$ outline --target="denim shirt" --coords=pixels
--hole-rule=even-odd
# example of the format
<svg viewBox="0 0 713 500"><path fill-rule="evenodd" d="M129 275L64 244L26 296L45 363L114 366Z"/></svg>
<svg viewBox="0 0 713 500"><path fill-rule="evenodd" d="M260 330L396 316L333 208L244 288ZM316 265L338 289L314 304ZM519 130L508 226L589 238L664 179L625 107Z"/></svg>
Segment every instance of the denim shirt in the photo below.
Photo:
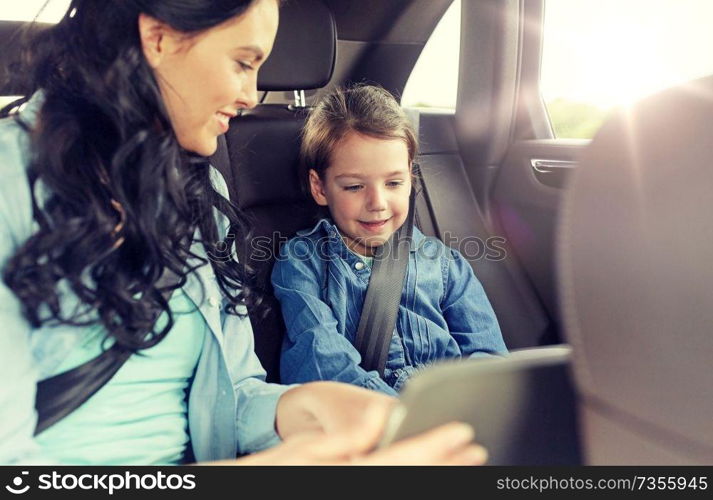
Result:
<svg viewBox="0 0 713 500"><path fill-rule="evenodd" d="M248 453L266 448L280 442L275 430L275 413L278 399L287 387L264 382L265 373L253 349L253 334L249 320L225 313L224 300L210 265L204 265L189 276L183 291L197 305L209 328L210 334L206 335L188 396L188 426L194 457L199 461L233 458L238 453ZM79 327L45 325L34 329L23 316L20 302L0 279L0 423L0 464L44 464L54 462L43 451L33 437L36 422L35 397L37 382L51 376L83 338L86 331ZM26 172L29 156L29 136L12 118L0 120L0 272L7 261L38 228L33 219L30 190ZM40 105L40 96L35 96L21 113L23 121L33 124ZM218 172L212 169L213 183L221 193L227 193L227 186ZM70 310L78 300L72 293L63 294L61 307ZM227 231L227 221L216 213L220 230ZM192 249L196 254L205 256L202 244L196 243Z"/></svg>
<svg viewBox="0 0 713 500"><path fill-rule="evenodd" d="M312 230L303 231L284 245L272 273L275 294L280 301L287 330L282 349L280 372L283 383L317 380L334 380L349 383L395 395L409 377L419 368L440 359L506 353L506 349L494 312L480 283L466 260L455 250L448 248L436 238L427 238L415 227L405 284L401 298L395 331L392 336L383 381L377 371L367 371L360 367L361 356L353 345L372 268L345 245L335 225L323 218Z"/></svg>

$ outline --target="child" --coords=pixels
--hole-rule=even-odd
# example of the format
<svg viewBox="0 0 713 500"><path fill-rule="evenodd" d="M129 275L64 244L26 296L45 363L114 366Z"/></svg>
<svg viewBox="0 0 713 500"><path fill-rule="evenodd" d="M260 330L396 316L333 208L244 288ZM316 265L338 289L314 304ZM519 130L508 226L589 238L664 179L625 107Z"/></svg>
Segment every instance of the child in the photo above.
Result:
<svg viewBox="0 0 713 500"><path fill-rule="evenodd" d="M416 227L395 329L391 340L383 380L377 371L366 371L360 366L361 356L353 345L370 276L374 249L387 241L406 221L412 184L411 165L417 150L417 141L411 125L395 99L385 89L364 85L335 91L324 97L310 115L303 131L302 162L312 196L318 205L327 207L331 217L320 220L311 230L301 232L284 246L272 274L275 293L280 302L287 330L282 349L281 376L283 384L315 380L337 380L395 395L418 368L440 359L505 353L506 349L495 315L482 287L467 261L455 250L450 249L434 238L426 238Z"/></svg>

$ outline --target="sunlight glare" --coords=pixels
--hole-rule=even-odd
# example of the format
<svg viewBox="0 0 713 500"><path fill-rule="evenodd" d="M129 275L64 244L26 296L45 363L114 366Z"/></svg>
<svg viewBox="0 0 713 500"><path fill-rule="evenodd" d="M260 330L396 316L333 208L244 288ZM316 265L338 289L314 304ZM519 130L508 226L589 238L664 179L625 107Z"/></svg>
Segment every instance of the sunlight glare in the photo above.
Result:
<svg viewBox="0 0 713 500"><path fill-rule="evenodd" d="M541 88L543 97L547 103L559 99L594 105L602 109L629 104L656 91L713 73L713 59L708 56L708 47L713 46L713 32L709 27L713 14L713 3L708 0L599 0L595 2L587 0L547 0L545 19Z"/></svg>

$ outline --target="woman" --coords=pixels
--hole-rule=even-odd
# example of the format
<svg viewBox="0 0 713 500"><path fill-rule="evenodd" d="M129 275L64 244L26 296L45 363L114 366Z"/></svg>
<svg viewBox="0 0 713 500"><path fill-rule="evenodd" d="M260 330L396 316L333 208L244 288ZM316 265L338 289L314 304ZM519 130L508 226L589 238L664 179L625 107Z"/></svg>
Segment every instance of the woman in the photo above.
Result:
<svg viewBox="0 0 713 500"><path fill-rule="evenodd" d="M224 181L205 159L216 150L218 135L226 132L230 118L256 105L256 73L270 53L278 24L278 0L73 0L64 19L33 42L28 76L31 97L21 112L0 121L0 267L4 273L0 291L0 379L4 381L0 393L0 463L170 463L223 460L286 443L242 459L245 463L482 463L483 449L469 444L473 431L456 423L379 452L371 453L393 400L340 384L319 383L288 387L265 383L263 371L253 351L252 334L245 308L261 306L249 269L225 254L227 230L248 234L241 212L227 201ZM35 395L38 382L83 365L108 349L131 356L101 389L63 419L34 436L36 424Z"/></svg>

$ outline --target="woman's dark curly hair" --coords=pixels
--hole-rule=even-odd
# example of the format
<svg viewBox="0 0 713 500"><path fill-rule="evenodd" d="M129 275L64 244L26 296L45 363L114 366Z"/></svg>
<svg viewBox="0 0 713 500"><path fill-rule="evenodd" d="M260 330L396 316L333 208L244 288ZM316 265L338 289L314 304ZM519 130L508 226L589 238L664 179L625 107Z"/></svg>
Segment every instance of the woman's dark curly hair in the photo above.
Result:
<svg viewBox="0 0 713 500"><path fill-rule="evenodd" d="M49 324L84 325L101 323L120 347L134 351L157 345L173 326L174 317L162 292L183 286L192 271L210 261L221 289L229 301L228 312L238 314L237 306L257 307L261 301L254 275L247 267L225 256L232 243L227 235L219 235L214 215L214 208L229 218L232 233L248 238L248 225L240 211L213 188L208 160L187 152L178 145L153 72L143 56L138 27L138 15L143 12L191 36L245 12L255 0L73 0L60 23L34 36L23 59L29 64L25 84L29 96L41 90L44 100L35 126L23 125L30 132L32 157L28 170L38 231L9 259L3 273L4 281L21 301L24 314L33 327ZM62 290L69 287L79 299L82 306L68 312L63 309ZM195 254L190 248L197 230L210 260ZM168 285L158 281L168 270L179 277ZM164 328L157 329L156 318L163 311L169 316Z"/></svg>

